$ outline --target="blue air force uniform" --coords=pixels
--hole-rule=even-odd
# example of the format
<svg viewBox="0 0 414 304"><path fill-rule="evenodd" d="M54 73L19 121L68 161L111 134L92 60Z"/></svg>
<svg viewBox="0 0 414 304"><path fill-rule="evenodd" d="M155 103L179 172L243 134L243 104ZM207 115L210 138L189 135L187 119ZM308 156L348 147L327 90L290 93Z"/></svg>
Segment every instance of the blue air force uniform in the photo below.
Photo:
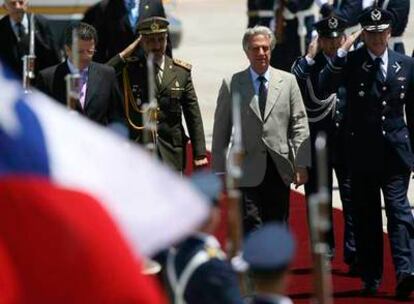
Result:
<svg viewBox="0 0 414 304"><path fill-rule="evenodd" d="M347 93L346 113L347 117L347 152L352 182L351 195L355 212L355 233L358 257L360 264L365 291L375 293L381 279L383 268L383 244L380 190L383 194L388 222L388 229L397 279L397 296L406 297L414 290L414 221L407 197L410 174L414 167L414 59L388 49L378 60L365 46L342 58L340 53L321 72L319 82L321 86L327 89L326 93L335 92L340 85L345 86ZM366 32L380 32L388 29L391 18L389 12L376 8L372 8L362 15L360 21Z"/></svg>
<svg viewBox="0 0 414 304"><path fill-rule="evenodd" d="M328 166L328 185L330 193L332 193L332 170L335 169L336 174L343 206L345 227L344 232L344 261L353 268L355 265L355 242L353 233L352 208L350 194L350 178L345 161L344 142L343 112L345 105L345 91L343 87L339 88L337 92L331 94L323 99L319 91L318 82L319 74L330 59L321 50L313 60L304 56L296 60L292 68L292 72L297 78L301 90L308 116L312 149L312 166L309 170L309 178L308 182L305 186L306 195L308 196L318 191L318 177L315 148L315 142L319 132L324 132L327 136L329 153ZM315 23L315 27L320 37L331 39L342 36L347 26L346 20L332 16L323 19ZM325 237L333 256L335 247L333 225ZM330 222L333 224L332 220L332 198L329 207L330 205Z"/></svg>

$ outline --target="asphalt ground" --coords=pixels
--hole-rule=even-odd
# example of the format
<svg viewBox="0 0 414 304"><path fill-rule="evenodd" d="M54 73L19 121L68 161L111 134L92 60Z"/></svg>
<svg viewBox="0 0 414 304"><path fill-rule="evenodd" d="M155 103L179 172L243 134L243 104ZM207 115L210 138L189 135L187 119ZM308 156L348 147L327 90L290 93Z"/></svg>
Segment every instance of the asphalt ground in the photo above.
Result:
<svg viewBox="0 0 414 304"><path fill-rule="evenodd" d="M242 37L247 24L247 6L245 0L177 0L177 5L174 15L182 21L183 29L183 36L179 48L174 50L174 57L187 61L193 65L193 80L198 97L203 117L207 143L210 148L217 95L223 78L231 75L235 72L244 69L249 65L242 48ZM404 35L404 40L407 53L411 55L414 45L414 5L411 5L410 20ZM334 190L334 207L341 208L338 190ZM411 183L408 197L414 207L414 192L413 182ZM303 192L303 186L298 190ZM386 222L384 219L384 227Z"/></svg>

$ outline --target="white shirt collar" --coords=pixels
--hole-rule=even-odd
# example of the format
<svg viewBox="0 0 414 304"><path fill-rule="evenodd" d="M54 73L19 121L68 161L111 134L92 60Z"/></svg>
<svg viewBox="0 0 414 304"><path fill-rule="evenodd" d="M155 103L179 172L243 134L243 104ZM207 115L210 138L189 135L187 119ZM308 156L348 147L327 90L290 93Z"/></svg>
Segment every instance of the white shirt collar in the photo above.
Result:
<svg viewBox="0 0 414 304"><path fill-rule="evenodd" d="M265 299L263 300L271 301L276 303L285 304L293 304L292 300L286 296L274 294L258 294L256 297L260 299Z"/></svg>
<svg viewBox="0 0 414 304"><path fill-rule="evenodd" d="M67 62L67 64L71 74L75 73L76 71L76 69L74 65L70 60L68 57ZM83 72L87 72L89 67L87 67L84 69L79 71L80 75Z"/></svg>
<svg viewBox="0 0 414 304"><path fill-rule="evenodd" d="M261 75L259 74L254 71L252 67L249 67L250 74L252 78L253 82L259 81L256 79L260 76L264 76L264 77L266 80L266 82L269 82L270 78L270 71L269 67L263 75Z"/></svg>
<svg viewBox="0 0 414 304"><path fill-rule="evenodd" d="M29 22L27 13L26 12L23 16L22 21L20 23L23 25L25 33L28 34L29 28ZM17 22L10 17L9 16L10 23L14 32L16 35L17 37L17 25L16 27Z"/></svg>

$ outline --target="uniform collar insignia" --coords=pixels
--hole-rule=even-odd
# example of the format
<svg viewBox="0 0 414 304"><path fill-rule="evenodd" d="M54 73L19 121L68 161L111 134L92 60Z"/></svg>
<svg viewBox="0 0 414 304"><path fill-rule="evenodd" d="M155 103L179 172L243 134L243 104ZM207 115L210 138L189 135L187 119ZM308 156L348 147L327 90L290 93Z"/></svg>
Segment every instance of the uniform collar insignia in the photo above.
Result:
<svg viewBox="0 0 414 304"><path fill-rule="evenodd" d="M373 66L370 64L368 64L368 61L365 61L362 66L362 69L367 72L369 72L371 67Z"/></svg>
<svg viewBox="0 0 414 304"><path fill-rule="evenodd" d="M396 62L391 66L395 69L395 73L398 73L401 69L401 65L397 62Z"/></svg>

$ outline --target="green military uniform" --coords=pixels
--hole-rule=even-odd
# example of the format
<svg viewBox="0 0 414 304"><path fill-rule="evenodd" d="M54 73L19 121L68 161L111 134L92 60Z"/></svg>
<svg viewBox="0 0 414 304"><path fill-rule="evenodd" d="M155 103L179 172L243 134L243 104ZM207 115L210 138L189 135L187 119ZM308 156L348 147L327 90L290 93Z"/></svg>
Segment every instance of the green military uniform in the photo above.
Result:
<svg viewBox="0 0 414 304"><path fill-rule="evenodd" d="M188 138L184 130L182 123L182 112L184 115L193 150L193 158L198 159L203 158L206 154L205 142L203 126L200 109L198 103L191 76L191 65L185 63L177 60L173 60L169 57L165 55L163 75L161 83L155 87L155 96L157 100L159 111L157 121L157 146L159 155L162 160L177 170L182 171L185 165L185 148ZM126 114L129 121L130 133L131 138L136 141L142 143L142 130L138 129L143 125L142 120L142 114L140 110L142 104L148 102L148 94L147 89L148 85L147 68L145 59L133 59L125 61L119 56L115 56L108 64L114 66L116 70L124 74L123 88Z"/></svg>

